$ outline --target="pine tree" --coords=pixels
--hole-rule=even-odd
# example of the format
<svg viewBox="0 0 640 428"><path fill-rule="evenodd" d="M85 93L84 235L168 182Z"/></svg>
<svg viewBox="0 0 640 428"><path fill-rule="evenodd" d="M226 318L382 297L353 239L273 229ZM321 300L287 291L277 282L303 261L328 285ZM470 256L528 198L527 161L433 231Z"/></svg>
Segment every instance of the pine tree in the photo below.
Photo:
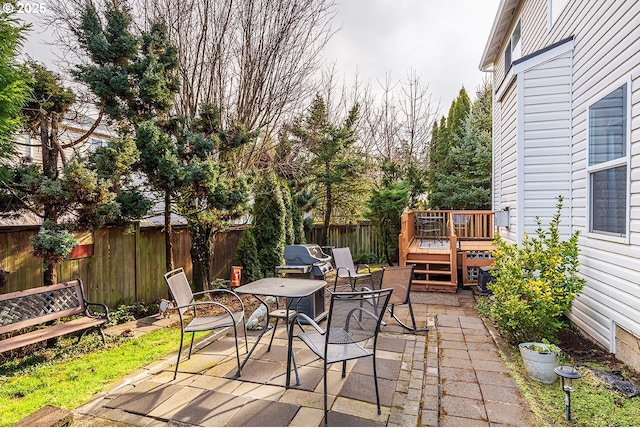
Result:
<svg viewBox="0 0 640 428"><path fill-rule="evenodd" d="M315 195L318 199L323 218L323 229L320 245L326 245L328 231L334 212L342 208L353 218L354 207L350 203L362 196L362 192L358 192L362 175L365 168L364 156L359 155L353 150L356 139L355 127L358 116L359 106L355 105L350 109L346 118L341 125L335 125L330 122L325 101L317 94L312 103L307 116L303 122L294 127L292 134L302 145L308 149L311 155L309 170L310 183L315 188Z"/></svg>
<svg viewBox="0 0 640 428"><path fill-rule="evenodd" d="M73 92L62 85L61 78L38 63L30 61L25 65L30 74L30 96L23 109L27 131L39 139L42 152L42 165L35 164L29 159L24 159L10 166L8 179L3 183L3 203L0 210L17 214L28 211L42 218L42 226L39 232L32 240L35 255L44 260L43 284L48 285L58 282L56 267L72 250L76 242L71 232L77 229L94 229L113 222L125 222L133 216L137 218L148 209L148 202L130 189L122 189L127 180L123 180L135 159L127 156L127 150L118 150L111 158L112 162L106 162L107 158L97 153L91 162L75 156L67 160L64 149L73 148L82 142L82 138L66 143L59 140L59 123L75 100ZM109 168L107 172L98 170L98 166Z"/></svg>
<svg viewBox="0 0 640 428"><path fill-rule="evenodd" d="M470 110L470 101L464 86L460 91L458 97L452 103L449 110L447 118L442 118L437 134L437 140L432 145L432 149L430 153L429 165L431 169L429 176L429 206L433 209L456 209L457 207L451 205L450 194L452 189L447 184L448 178L457 171L458 166L451 157L452 150L457 147L462 136L464 125Z"/></svg>

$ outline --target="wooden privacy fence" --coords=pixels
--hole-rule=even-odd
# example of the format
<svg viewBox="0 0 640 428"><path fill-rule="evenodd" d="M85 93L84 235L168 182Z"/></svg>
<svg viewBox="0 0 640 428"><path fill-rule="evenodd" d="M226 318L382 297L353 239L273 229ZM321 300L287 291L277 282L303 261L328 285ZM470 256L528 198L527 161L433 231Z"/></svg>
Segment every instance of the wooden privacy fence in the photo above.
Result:
<svg viewBox="0 0 640 428"><path fill-rule="evenodd" d="M384 256L384 250L372 225L368 222L360 222L353 225L331 225L328 232L327 243L326 245L338 248L343 247L349 247L353 255L364 253L372 253L379 257ZM307 231L305 237L308 243L320 244L321 240L322 230L322 225L315 225L312 229Z"/></svg>
<svg viewBox="0 0 640 428"><path fill-rule="evenodd" d="M97 230L90 234L89 239L82 241L84 247L89 249L79 258L64 261L58 268L58 283L79 278L83 280L88 300L104 303L113 308L120 303L149 302L168 297L168 291L162 275L166 272L164 234L161 227L137 227L133 233L126 233L116 226ZM39 232L37 227L7 228L0 232L0 269L10 272L6 281L0 282L0 293L4 293L23 290L41 286L43 268L41 259L33 256L30 238ZM231 229L217 235L214 259L211 266L213 277L229 279L231 267L235 262L235 250L243 230ZM184 228L174 227L173 240L174 265L178 267L183 266L189 277L191 273L190 240L188 231Z"/></svg>
<svg viewBox="0 0 640 428"><path fill-rule="evenodd" d="M75 258L63 262L58 268L58 282L62 282L82 278L88 300L104 303L113 308L122 303L151 302L168 297L168 291L163 279L165 268L165 255L164 234L160 226L147 227L136 227L132 233L126 233L119 227L104 228L86 234L81 241L83 252ZM0 278L0 294L42 286L43 260L33 256L30 238L38 233L38 226L17 228L7 227L0 230L0 270L10 272L6 278ZM354 225L335 225L330 227L327 245L335 247L350 247L353 254L374 253L379 257L384 253L370 223L359 223ZM212 277L229 279L232 265L239 264L235 257L236 249L245 228L235 228L216 234L215 253L211 263ZM174 266L184 267L188 277L191 277L190 237L186 228L173 226L173 240ZM306 232L307 243L320 243L321 228L317 226Z"/></svg>

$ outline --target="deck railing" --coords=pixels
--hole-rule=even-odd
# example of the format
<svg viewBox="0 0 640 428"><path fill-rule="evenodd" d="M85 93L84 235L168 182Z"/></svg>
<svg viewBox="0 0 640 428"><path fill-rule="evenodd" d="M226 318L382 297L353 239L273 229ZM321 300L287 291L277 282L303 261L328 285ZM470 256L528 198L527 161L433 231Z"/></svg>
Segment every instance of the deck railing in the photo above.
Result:
<svg viewBox="0 0 640 428"><path fill-rule="evenodd" d="M407 226L413 225L413 227L403 227L403 231L409 232L405 238L409 241L413 238L422 239L434 239L438 240L449 239L454 235L460 240L492 240L494 228L494 212L482 210L426 210L422 211L414 211L406 213Z"/></svg>

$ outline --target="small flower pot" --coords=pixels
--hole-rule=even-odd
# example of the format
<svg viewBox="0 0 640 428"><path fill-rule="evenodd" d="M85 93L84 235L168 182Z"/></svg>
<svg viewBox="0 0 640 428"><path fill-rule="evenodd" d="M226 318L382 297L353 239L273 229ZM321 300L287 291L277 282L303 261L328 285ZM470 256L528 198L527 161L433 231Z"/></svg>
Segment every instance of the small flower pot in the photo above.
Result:
<svg viewBox="0 0 640 428"><path fill-rule="evenodd" d="M559 366L558 352L554 350L552 345L541 343L534 343L528 342L519 344L519 349L524 363L525 369L530 377L535 380L547 384L554 383L558 377L554 371L555 367Z"/></svg>

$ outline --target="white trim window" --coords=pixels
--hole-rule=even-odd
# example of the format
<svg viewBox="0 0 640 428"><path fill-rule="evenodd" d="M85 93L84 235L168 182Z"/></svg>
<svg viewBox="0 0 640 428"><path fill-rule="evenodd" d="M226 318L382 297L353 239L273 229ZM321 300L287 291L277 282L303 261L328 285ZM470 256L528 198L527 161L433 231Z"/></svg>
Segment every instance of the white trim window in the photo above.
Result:
<svg viewBox="0 0 640 428"><path fill-rule="evenodd" d="M628 224L628 216L629 136L629 84L625 83L588 107L588 166L587 170L589 191L589 233L623 238L627 236Z"/></svg>
<svg viewBox="0 0 640 428"><path fill-rule="evenodd" d="M505 75L507 74L513 63L515 61L522 57L521 28L521 20L518 21L512 33L506 48L505 51Z"/></svg>

